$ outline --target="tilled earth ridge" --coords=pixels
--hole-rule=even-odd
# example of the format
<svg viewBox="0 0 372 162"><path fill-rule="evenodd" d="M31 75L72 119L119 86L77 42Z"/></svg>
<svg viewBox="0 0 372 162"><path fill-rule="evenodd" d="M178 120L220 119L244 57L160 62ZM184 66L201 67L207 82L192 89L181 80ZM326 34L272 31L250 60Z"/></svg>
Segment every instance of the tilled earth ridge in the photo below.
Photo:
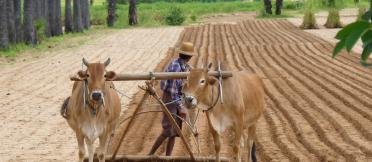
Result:
<svg viewBox="0 0 372 162"><path fill-rule="evenodd" d="M262 77L265 85L266 99L265 112L258 124L257 133L258 158L263 161L372 161L372 105L369 101L372 96L371 78L371 70L361 67L358 56L343 53L333 60L331 56L334 44L306 32L300 30L286 20L251 20L241 21L236 24L212 24L185 28L178 41L177 46L182 41L190 41L195 44L199 55L191 60L191 64L197 67L207 62L213 62L216 66L217 60L222 60L229 64L233 70L246 70L256 73ZM147 113L136 118L131 129L122 144L119 154L147 154L156 138L161 131L161 113ZM212 138L209 132L205 115L200 113L197 124L202 155L214 157L214 150ZM139 111L160 110L152 99L143 101L143 93L139 93L129 106L129 110L124 114L123 119L131 115L140 102L146 102ZM226 132L223 137L222 156L232 157L232 141L228 139L232 134ZM156 70L161 71L169 63L170 59L177 56L175 52L171 50L166 58L157 66ZM173 155L188 155L181 142L178 138ZM118 145L118 140L126 123L122 123L115 137L113 146ZM196 153L196 148L191 138L188 139ZM160 148L157 154L164 154L164 148Z"/></svg>

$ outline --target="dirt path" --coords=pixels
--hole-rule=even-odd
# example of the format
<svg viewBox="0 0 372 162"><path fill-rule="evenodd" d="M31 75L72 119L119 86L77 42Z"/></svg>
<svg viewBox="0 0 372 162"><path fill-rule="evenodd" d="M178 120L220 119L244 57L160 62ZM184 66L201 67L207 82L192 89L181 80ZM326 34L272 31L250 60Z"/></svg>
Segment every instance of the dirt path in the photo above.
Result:
<svg viewBox="0 0 372 162"><path fill-rule="evenodd" d="M77 145L74 134L62 117L59 114L59 108L64 98L69 95L72 83L68 79L69 75L74 73L81 69L81 60L83 56L87 58L91 61L102 61L111 56L112 62L108 68L119 72L151 71L161 61L169 47L173 47L183 28L158 28L156 29L145 29L119 30L95 37L91 40L81 46L56 50L51 50L45 54L42 58L31 61L17 63L10 65L2 66L0 70L0 108L0 132L1 136L0 141L2 147L0 150L0 161L74 161L77 157ZM121 82L116 84L117 88L129 95L131 95L137 92L136 85L141 82ZM122 98L123 110L129 102L129 98Z"/></svg>
<svg viewBox="0 0 372 162"><path fill-rule="evenodd" d="M371 105L368 101L372 98L371 88L372 80L371 70L360 67L358 56L343 53L336 59L331 59L331 54L334 44L299 29L286 20L255 20L251 19L235 24L212 24L186 28L180 37L179 41L190 41L196 44L199 56L190 61L195 66L200 66L204 62L214 62L218 59L225 61L232 66L233 70L249 70L258 74L264 79L267 104L265 114L259 122L257 138L259 161L372 161L372 114ZM136 119L134 125L135 129L131 129L120 150L120 154L146 154L160 131L160 120L161 114L147 114ZM196 125L199 129L202 155L207 156L214 156L213 143L209 134L205 116L201 114ZM230 134L226 133L223 137L222 156L231 157L232 153ZM178 139L174 153L176 155L188 155ZM132 110L141 102L141 93L132 103L129 110ZM164 67L174 53L170 52L169 57L159 64L158 68ZM157 107L142 106L141 110L157 109ZM164 154L164 148L159 150L157 154ZM130 111L125 116L131 115ZM269 25L272 28L264 28Z"/></svg>

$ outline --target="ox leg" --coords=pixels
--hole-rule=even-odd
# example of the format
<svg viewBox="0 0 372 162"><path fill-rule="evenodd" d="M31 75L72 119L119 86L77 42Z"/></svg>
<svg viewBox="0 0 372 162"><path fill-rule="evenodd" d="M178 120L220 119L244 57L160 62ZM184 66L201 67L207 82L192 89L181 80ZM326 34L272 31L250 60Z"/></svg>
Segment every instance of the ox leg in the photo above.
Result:
<svg viewBox="0 0 372 162"><path fill-rule="evenodd" d="M220 155L221 143L221 139L219 134L214 130L213 129L212 127L211 130L210 128L214 141L215 148L216 158L216 162L220 162Z"/></svg>
<svg viewBox="0 0 372 162"><path fill-rule="evenodd" d="M79 149L79 154L78 152L79 158L79 162L83 162L85 155L85 149L84 140L84 136L81 134L76 133L77 140Z"/></svg>
<svg viewBox="0 0 372 162"><path fill-rule="evenodd" d="M99 144L100 142L99 151L101 151L97 153L99 160L99 162L105 162L105 156L107 149L108 144L108 140L107 140L111 133L107 133L107 134L100 137L99 138Z"/></svg>
<svg viewBox="0 0 372 162"><path fill-rule="evenodd" d="M248 132L248 137L247 141L248 145L248 156L249 162L255 162L257 161L256 158L255 146L252 145L254 145L254 141L256 129L256 125L251 125L253 126L249 127Z"/></svg>
<svg viewBox="0 0 372 162"><path fill-rule="evenodd" d="M91 140L87 138L85 138L85 140L88 150L89 158L89 162L93 162L94 156L94 150L95 152L94 144L94 140Z"/></svg>
<svg viewBox="0 0 372 162"><path fill-rule="evenodd" d="M236 128L235 131L235 137L233 149L235 157L234 157L236 162L241 162L241 143L243 135L243 132L241 128Z"/></svg>

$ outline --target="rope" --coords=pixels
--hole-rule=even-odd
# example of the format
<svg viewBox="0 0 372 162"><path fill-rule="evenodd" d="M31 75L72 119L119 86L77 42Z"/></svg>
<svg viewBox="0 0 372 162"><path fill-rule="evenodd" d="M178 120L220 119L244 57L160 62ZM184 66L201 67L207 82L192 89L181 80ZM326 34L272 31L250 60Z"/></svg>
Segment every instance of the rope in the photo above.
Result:
<svg viewBox="0 0 372 162"><path fill-rule="evenodd" d="M127 95L123 92L122 92L115 88L115 86L111 85L110 84L110 88L112 88L113 89L121 95L122 98L123 96L129 99L133 99L133 97L131 97L128 95Z"/></svg>

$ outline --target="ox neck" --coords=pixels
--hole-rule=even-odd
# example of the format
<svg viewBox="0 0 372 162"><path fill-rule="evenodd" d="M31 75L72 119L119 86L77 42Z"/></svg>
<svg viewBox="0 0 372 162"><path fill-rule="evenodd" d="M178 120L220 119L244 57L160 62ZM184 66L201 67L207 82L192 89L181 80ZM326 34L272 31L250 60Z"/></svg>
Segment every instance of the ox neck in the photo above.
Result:
<svg viewBox="0 0 372 162"><path fill-rule="evenodd" d="M202 102L209 107L205 110L202 111L207 112L213 112L214 108L215 110L217 106L218 108L218 103L220 99L220 95L219 86L212 85L208 85L207 90L205 97L202 98L201 102Z"/></svg>

